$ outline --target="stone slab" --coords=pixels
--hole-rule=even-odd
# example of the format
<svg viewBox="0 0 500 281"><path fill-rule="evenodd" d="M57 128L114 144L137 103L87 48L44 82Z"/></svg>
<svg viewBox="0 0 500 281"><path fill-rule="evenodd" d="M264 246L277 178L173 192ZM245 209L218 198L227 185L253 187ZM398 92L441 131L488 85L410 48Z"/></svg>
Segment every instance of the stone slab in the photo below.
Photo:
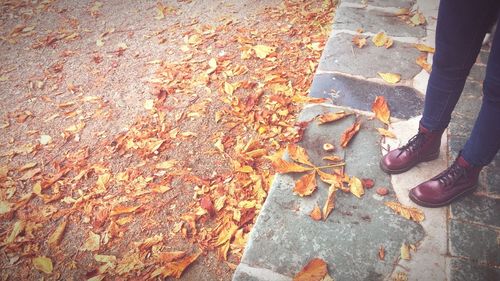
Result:
<svg viewBox="0 0 500 281"><path fill-rule="evenodd" d="M500 266L500 246L498 242L498 232L491 228L472 224L452 219L450 222L449 236L450 242L450 252L453 256L466 257L480 263L492 265Z"/></svg>
<svg viewBox="0 0 500 281"><path fill-rule="evenodd" d="M367 78L380 78L377 73L384 72L401 74L402 79L411 79L417 75L422 69L414 62L421 53L411 44L395 42L391 48L387 49L383 47L376 47L371 41L361 49L354 46L352 42L353 35L344 33L339 33L330 37L324 50L318 67L319 71L335 71L360 76Z"/></svg>
<svg viewBox="0 0 500 281"><path fill-rule="evenodd" d="M470 281L474 280L491 281L495 281L500 280L500 269L497 269L485 266L475 264L469 261L456 258L452 258L450 264L450 276L449 281Z"/></svg>
<svg viewBox="0 0 500 281"><path fill-rule="evenodd" d="M475 64L471 69L469 74L468 79L472 79L472 80L480 83L484 80L486 71L486 67L485 65L481 65Z"/></svg>
<svg viewBox="0 0 500 281"><path fill-rule="evenodd" d="M459 201L451 205L451 212L454 219L458 219L486 225L495 226L500 228L500 199L496 199L483 196L475 196L471 195L466 197Z"/></svg>
<svg viewBox="0 0 500 281"><path fill-rule="evenodd" d="M274 180L270 192L251 234L241 263L254 268L263 268L292 278L310 259L318 257L328 262L330 274L335 280L384 280L393 272L393 265L398 259L401 245L404 241L418 244L425 235L421 225L403 218L395 214L382 203L388 200L394 201L393 193L385 197L377 196L374 189L366 190L366 194L360 199L340 191L337 194L336 207L326 221L314 221L308 216L316 204L322 207L327 196L327 186L322 183L312 196L302 198L293 194L292 190L298 175L277 175ZM389 177L380 171L378 164L381 155L378 142L380 137L375 129L381 125L377 120L368 121L365 117L360 117L363 123L361 131L354 138L346 150L338 149L337 154L345 157L347 174L361 178L365 177L374 179L376 186L390 187ZM313 163L325 165L322 157L327 154L321 148L323 143L329 142L338 147L339 138L343 131L353 123L355 115L331 124L319 125L315 122L310 123L305 132L301 145L306 148ZM304 108L299 120L309 120L313 117L323 113L341 110L342 108L316 105ZM385 260L381 261L377 256L379 246L384 246L386 253ZM237 281L254 279L236 279Z"/></svg>
<svg viewBox="0 0 500 281"><path fill-rule="evenodd" d="M369 10L365 8L352 8L341 4L336 10L335 21L332 28L339 30L346 30L355 31L361 27L366 32L373 33L377 33L384 30L389 36L396 37L405 37L422 38L426 36L426 32L423 26L411 26L396 16L395 14L376 10Z"/></svg>
<svg viewBox="0 0 500 281"><path fill-rule="evenodd" d="M500 155L498 152L492 163L484 168L482 173L485 174L485 178L486 192L490 195L497 196L497 198L500 197Z"/></svg>
<svg viewBox="0 0 500 281"><path fill-rule="evenodd" d="M335 105L344 106L365 111L371 111L371 105L377 96L384 96L391 110L391 116L402 119L408 119L412 117L420 115L423 108L423 97L412 88L404 86L391 86L355 78L339 74L325 73L320 74L316 74L313 80L310 91L310 96L314 97L331 99Z"/></svg>
<svg viewBox="0 0 500 281"><path fill-rule="evenodd" d="M417 1L413 0L342 0L343 3L350 3L363 5L367 5L379 7L389 7L404 8L408 8L412 7L415 3Z"/></svg>

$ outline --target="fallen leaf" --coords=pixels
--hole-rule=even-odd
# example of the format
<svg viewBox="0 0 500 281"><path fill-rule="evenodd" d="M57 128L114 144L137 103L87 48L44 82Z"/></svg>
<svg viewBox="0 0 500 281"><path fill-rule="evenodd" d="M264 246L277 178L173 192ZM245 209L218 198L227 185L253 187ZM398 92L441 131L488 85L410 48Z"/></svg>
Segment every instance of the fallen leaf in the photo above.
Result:
<svg viewBox="0 0 500 281"><path fill-rule="evenodd" d="M110 212L110 216L115 216L123 214L133 213L134 212L141 207L140 206L139 204L138 206L128 207L124 206L120 206L116 207Z"/></svg>
<svg viewBox="0 0 500 281"><path fill-rule="evenodd" d="M415 26L417 26L425 24L426 22L425 16L419 11L417 11L410 19L410 23Z"/></svg>
<svg viewBox="0 0 500 281"><path fill-rule="evenodd" d="M410 245L405 242L404 242L401 247L400 250L401 258L405 260L409 260L411 259L410 250Z"/></svg>
<svg viewBox="0 0 500 281"><path fill-rule="evenodd" d="M267 57L270 54L274 52L276 48L264 45L257 45L253 47L253 48L257 57L261 59L263 59Z"/></svg>
<svg viewBox="0 0 500 281"><path fill-rule="evenodd" d="M372 42L376 45L374 46L380 47L385 46L385 48L389 48L391 47L393 43L393 39L391 37L387 36L385 32L379 32L372 38Z"/></svg>
<svg viewBox="0 0 500 281"><path fill-rule="evenodd" d="M158 254L158 259L163 263L167 263L181 258L185 256L186 255L186 251L174 251L170 252L162 252Z"/></svg>
<svg viewBox="0 0 500 281"><path fill-rule="evenodd" d="M341 111L337 112L333 112L322 114L317 117L317 119L319 122L319 124L323 124L339 120L344 118L352 114L353 113L347 113L344 111Z"/></svg>
<svg viewBox="0 0 500 281"><path fill-rule="evenodd" d="M432 67L427 61L427 56L424 54L422 54L416 59L416 63L426 71L426 72L431 73Z"/></svg>
<svg viewBox="0 0 500 281"><path fill-rule="evenodd" d="M374 181L372 179L365 178L361 179L363 187L363 188L367 189L371 189L374 185Z"/></svg>
<svg viewBox="0 0 500 281"><path fill-rule="evenodd" d="M295 184L293 191L295 193L302 197L307 196L311 194L316 190L317 185L316 176L315 178L316 173L315 172L311 172L301 177Z"/></svg>
<svg viewBox="0 0 500 281"><path fill-rule="evenodd" d="M375 114L375 117L379 119L381 121L386 124L390 124L390 110L386 101L384 97L382 96L377 96L373 103L372 104L372 110Z"/></svg>
<svg viewBox="0 0 500 281"><path fill-rule="evenodd" d="M306 151L304 148L296 144L289 144L287 149L290 156L293 160L302 164L303 164L314 167L314 164L311 163Z"/></svg>
<svg viewBox="0 0 500 281"><path fill-rule="evenodd" d="M53 265L51 259L44 256L40 256L33 259L33 264L35 268L47 274L48 274L52 273L53 269Z"/></svg>
<svg viewBox="0 0 500 281"><path fill-rule="evenodd" d="M401 80L401 75L399 74L392 73L388 73L378 72L378 75L385 81L391 84L395 84Z"/></svg>
<svg viewBox="0 0 500 281"><path fill-rule="evenodd" d="M38 165L38 163L36 162L30 162L25 164L17 170L19 171L17 172L23 172L27 170L31 169Z"/></svg>
<svg viewBox="0 0 500 281"><path fill-rule="evenodd" d="M162 170L166 170L170 169L176 165L177 164L177 160L173 159L169 159L171 160L164 161L159 163L155 165L155 169Z"/></svg>
<svg viewBox="0 0 500 281"><path fill-rule="evenodd" d="M390 201L390 202L383 203L394 211L407 219L419 222L423 221L425 218L424 213L420 210L416 208L407 206L405 206L397 202Z"/></svg>
<svg viewBox="0 0 500 281"><path fill-rule="evenodd" d="M234 86L230 83L226 82L224 82L224 91L227 95L231 95L233 94L235 89L234 90Z"/></svg>
<svg viewBox="0 0 500 281"><path fill-rule="evenodd" d="M359 48L363 48L366 44L367 40L366 41L366 37L359 35L355 35L352 39L353 44Z"/></svg>
<svg viewBox="0 0 500 281"><path fill-rule="evenodd" d="M200 252L187 256L178 261L168 263L164 266L157 269L151 273L151 277L153 278L157 276L161 275L165 278L171 276L175 278L180 278L185 269L198 258L201 253L201 250Z"/></svg>
<svg viewBox="0 0 500 281"><path fill-rule="evenodd" d="M214 206L209 196L207 195L203 196L200 201L200 206L208 212L211 217L212 217L215 215L215 211Z"/></svg>
<svg viewBox="0 0 500 281"><path fill-rule="evenodd" d="M337 189L335 184L331 184L329 187L327 199L324 205L323 210L323 220L326 220L335 207L336 193Z"/></svg>
<svg viewBox="0 0 500 281"><path fill-rule="evenodd" d="M380 135L391 138L395 139L397 138L395 134L392 132L386 129L382 128L377 128L378 131Z"/></svg>
<svg viewBox="0 0 500 281"><path fill-rule="evenodd" d="M415 48L416 48L420 51L424 52L433 53L435 52L435 48L432 47L424 44L415 44Z"/></svg>
<svg viewBox="0 0 500 281"><path fill-rule="evenodd" d="M316 204L312 211L311 210L310 216L313 220L317 221L321 220L322 216L321 210L317 204Z"/></svg>
<svg viewBox="0 0 500 281"><path fill-rule="evenodd" d="M318 258L316 258L309 261L309 263L298 273L297 273L293 279L293 281L322 281L325 276L328 274L327 265L322 259Z"/></svg>
<svg viewBox="0 0 500 281"><path fill-rule="evenodd" d="M359 198L364 194L364 189L361 180L360 180L356 177L352 176L349 181L349 186L350 192L354 195Z"/></svg>
<svg viewBox="0 0 500 281"><path fill-rule="evenodd" d="M322 159L326 161L339 162L344 160L340 157L335 155L331 156L326 156L322 158Z"/></svg>
<svg viewBox="0 0 500 281"><path fill-rule="evenodd" d="M52 247L58 246L62 239L67 224L67 220L63 220L57 227L55 231L49 236L48 240L48 244L51 248Z"/></svg>
<svg viewBox="0 0 500 281"><path fill-rule="evenodd" d="M380 260L384 260L385 258L385 250L383 246L381 246L379 247L378 256Z"/></svg>
<svg viewBox="0 0 500 281"><path fill-rule="evenodd" d="M293 173L310 171L314 169L313 167L305 167L298 164L292 162L288 162L282 159L278 159L272 163L273 167L275 168L278 173Z"/></svg>
<svg viewBox="0 0 500 281"><path fill-rule="evenodd" d="M144 101L144 108L147 110L152 110L154 107L154 100L152 99L148 99Z"/></svg>
<svg viewBox="0 0 500 281"><path fill-rule="evenodd" d="M217 62L215 58L211 58L208 63L209 67L208 71L207 69L207 74L210 74L214 72L217 68Z"/></svg>
<svg viewBox="0 0 500 281"><path fill-rule="evenodd" d="M13 204L10 203L6 201L0 200L0 215L6 214L6 213L10 212Z"/></svg>
<svg viewBox="0 0 500 281"><path fill-rule="evenodd" d="M15 222L10 233L8 237L6 237L4 243L7 245L13 242L14 242L17 237L24 229L26 225L25 221L19 220Z"/></svg>
<svg viewBox="0 0 500 281"><path fill-rule="evenodd" d="M99 250L100 246L100 235L98 234L93 233L95 232L90 231L88 236L81 248L80 250L83 251L95 251Z"/></svg>
<svg viewBox="0 0 500 281"><path fill-rule="evenodd" d="M360 128L360 124L362 124L358 121L356 121L353 125L346 129L341 136L340 143L343 148L347 147L347 146L353 137L356 135Z"/></svg>
<svg viewBox="0 0 500 281"><path fill-rule="evenodd" d="M47 145L51 143L52 141L52 137L48 135L41 135L39 140L41 145Z"/></svg>

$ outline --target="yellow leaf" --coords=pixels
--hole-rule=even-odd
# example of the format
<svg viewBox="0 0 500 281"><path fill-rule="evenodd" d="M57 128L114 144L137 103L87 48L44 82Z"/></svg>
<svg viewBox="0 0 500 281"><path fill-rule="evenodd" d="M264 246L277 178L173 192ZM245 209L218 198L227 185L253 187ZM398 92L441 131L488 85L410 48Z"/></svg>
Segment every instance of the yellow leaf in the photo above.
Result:
<svg viewBox="0 0 500 281"><path fill-rule="evenodd" d="M397 202L385 202L384 204L390 208L394 211L407 219L419 222L424 221L425 217L422 211L418 209L413 207L405 206Z"/></svg>
<svg viewBox="0 0 500 281"><path fill-rule="evenodd" d="M67 220L63 220L57 227L55 231L50 235L48 240L48 244L50 247L54 247L58 245L61 241L67 224Z"/></svg>
<svg viewBox="0 0 500 281"><path fill-rule="evenodd" d="M273 167L275 168L278 173L289 173L304 172L313 170L315 168L309 167L305 167L298 164L292 162L288 162L282 159L278 159L272 163Z"/></svg>
<svg viewBox="0 0 500 281"><path fill-rule="evenodd" d="M315 174L315 172L311 172L303 176L297 181L293 190L293 192L297 194L302 197L305 196L311 195L316 189L317 185Z"/></svg>
<svg viewBox="0 0 500 281"><path fill-rule="evenodd" d="M217 62L215 58L211 58L208 63L209 67L208 71L207 69L207 74L211 74L212 73L216 70L217 66Z"/></svg>
<svg viewBox="0 0 500 281"><path fill-rule="evenodd" d="M385 32L379 32L372 38L372 42L376 45L374 46L380 47L384 46L387 48L391 47L393 43L393 39L388 36L387 36Z"/></svg>
<svg viewBox="0 0 500 281"><path fill-rule="evenodd" d="M72 133L77 133L82 130L85 126L85 124L84 122L80 122L80 123L73 125L72 125L65 129L65 131Z"/></svg>
<svg viewBox="0 0 500 281"><path fill-rule="evenodd" d="M397 138L395 134L392 132L386 129L382 128L377 128L378 131L380 135L391 138L395 139Z"/></svg>
<svg viewBox="0 0 500 281"><path fill-rule="evenodd" d="M417 11L410 19L410 21L412 25L417 26L422 25L426 23L426 20L423 14L419 11Z"/></svg>
<svg viewBox="0 0 500 281"><path fill-rule="evenodd" d="M327 274L328 272L327 268L327 264L321 259L319 258L315 258L310 261L293 279L293 281L322 281Z"/></svg>
<svg viewBox="0 0 500 281"><path fill-rule="evenodd" d="M422 67L422 69L426 70L426 72L430 73L432 69L431 65L427 62L427 57L424 53L423 55L421 55L416 59L416 63L421 67Z"/></svg>
<svg viewBox="0 0 500 281"><path fill-rule="evenodd" d="M304 148L298 145L294 144L289 144L288 147L288 152L290 156L293 160L302 164L303 164L314 167L314 164L311 163L306 151Z"/></svg>
<svg viewBox="0 0 500 281"><path fill-rule="evenodd" d="M424 52L433 53L435 52L435 48L432 47L424 44L415 44L415 48L416 48L420 51Z"/></svg>
<svg viewBox="0 0 500 281"><path fill-rule="evenodd" d="M317 118L319 122L319 124L323 124L339 120L344 118L352 114L353 113L347 113L344 111L338 111L340 112L336 112L326 113L318 116Z"/></svg>
<svg viewBox="0 0 500 281"><path fill-rule="evenodd" d="M318 169L317 172L320 177L320 178L322 181L331 185L339 185L342 183L342 179L339 175L326 173Z"/></svg>
<svg viewBox="0 0 500 281"><path fill-rule="evenodd" d="M52 273L53 269L53 265L51 259L44 256L40 256L33 259L33 264L35 268L47 274L48 274Z"/></svg>
<svg viewBox="0 0 500 281"><path fill-rule="evenodd" d="M345 130L341 136L340 142L342 147L344 148L347 147L347 146L352 138L356 135L360 128L360 124L362 124L358 121L356 121L353 125Z"/></svg>
<svg viewBox="0 0 500 281"><path fill-rule="evenodd" d="M337 190L336 184L331 184L329 187L328 196L323 208L323 220L326 220L335 207L336 192Z"/></svg>
<svg viewBox="0 0 500 281"><path fill-rule="evenodd" d="M165 278L171 276L175 278L180 278L185 269L198 258L201 253L201 250L200 252L187 256L177 261L172 262L168 263L164 266L158 268L150 274L152 278L162 275Z"/></svg>
<svg viewBox="0 0 500 281"><path fill-rule="evenodd" d="M334 155L332 156L326 156L322 158L323 160L328 161L339 162L344 160L341 157Z"/></svg>
<svg viewBox="0 0 500 281"><path fill-rule="evenodd" d="M377 96L372 105L372 110L375 114L375 117L379 119L381 121L386 124L390 124L390 110L386 101L384 97L382 96Z"/></svg>
<svg viewBox="0 0 500 281"><path fill-rule="evenodd" d="M353 44L359 48L363 48L366 44L367 40L366 41L366 37L359 35L355 35L352 39Z"/></svg>
<svg viewBox="0 0 500 281"><path fill-rule="evenodd" d="M232 95L233 94L235 89L234 88L232 84L227 82L224 82L224 92L229 95Z"/></svg>
<svg viewBox="0 0 500 281"><path fill-rule="evenodd" d="M274 52L276 48L264 45L257 45L253 47L253 48L257 57L261 59L263 59L267 57L270 54Z"/></svg>
<svg viewBox="0 0 500 281"><path fill-rule="evenodd" d="M177 164L177 160L173 159L169 159L171 160L161 162L157 164L156 163L155 169L163 170L167 170L172 168L173 167Z"/></svg>
<svg viewBox="0 0 500 281"><path fill-rule="evenodd" d="M313 220L317 221L321 220L322 216L321 210L317 204L316 204L313 210L311 211L310 216Z"/></svg>
<svg viewBox="0 0 500 281"><path fill-rule="evenodd" d="M25 221L19 220L14 223L13 227L8 237L6 237L4 243L8 245L9 244L15 241L16 237L23 231L26 225Z"/></svg>
<svg viewBox="0 0 500 281"><path fill-rule="evenodd" d="M349 186L350 192L354 195L359 198L364 194L364 189L361 180L353 176L352 176L349 181Z"/></svg>
<svg viewBox="0 0 500 281"><path fill-rule="evenodd" d="M81 248L81 251L94 251L99 250L100 246L100 238L99 234L95 234L94 232L90 231L88 236L83 245Z"/></svg>
<svg viewBox="0 0 500 281"><path fill-rule="evenodd" d="M399 74L392 73L388 73L378 72L378 75L385 81L391 84L395 84L399 82L401 79L401 75Z"/></svg>
<svg viewBox="0 0 500 281"><path fill-rule="evenodd" d="M409 260L411 259L410 250L410 245L405 242L404 242L401 247L400 250L401 258L405 260Z"/></svg>
<svg viewBox="0 0 500 281"><path fill-rule="evenodd" d="M9 212L10 212L12 205L12 204L6 201L0 200L0 215L5 214Z"/></svg>
<svg viewBox="0 0 500 281"><path fill-rule="evenodd" d="M133 213L134 212L142 206L140 205L131 207L120 206L116 207L110 212L110 216L115 216L123 214Z"/></svg>

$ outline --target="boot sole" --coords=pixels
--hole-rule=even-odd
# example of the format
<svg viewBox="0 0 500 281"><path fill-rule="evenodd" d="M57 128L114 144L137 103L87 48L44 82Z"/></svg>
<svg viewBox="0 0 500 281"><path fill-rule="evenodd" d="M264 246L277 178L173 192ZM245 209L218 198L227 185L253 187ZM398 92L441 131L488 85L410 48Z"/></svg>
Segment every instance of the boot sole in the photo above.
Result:
<svg viewBox="0 0 500 281"><path fill-rule="evenodd" d="M385 166L382 161L383 160L380 160L379 165L382 170L388 174L400 174L405 172L411 169L417 165L424 162L427 162L435 160L439 158L439 151L437 154L433 154L429 156L426 158L420 160L413 164L401 169L392 169L385 167Z"/></svg>
<svg viewBox="0 0 500 281"><path fill-rule="evenodd" d="M431 203L422 201L415 197L413 195L410 191L409 196L409 198L415 203L420 206L431 208L437 208L449 205L454 201L461 198L466 196L472 193L476 190L477 186L476 184L469 189L467 189L444 202L440 203Z"/></svg>

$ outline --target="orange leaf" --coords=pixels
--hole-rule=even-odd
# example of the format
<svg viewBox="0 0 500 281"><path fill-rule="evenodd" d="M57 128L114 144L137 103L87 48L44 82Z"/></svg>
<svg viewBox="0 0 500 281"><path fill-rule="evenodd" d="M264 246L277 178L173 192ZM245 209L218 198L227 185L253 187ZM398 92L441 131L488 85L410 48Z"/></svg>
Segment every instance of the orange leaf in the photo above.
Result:
<svg viewBox="0 0 500 281"><path fill-rule="evenodd" d="M358 121L356 121L353 125L345 130L342 135L340 141L342 147L345 148L353 137L355 135L356 135L360 128L360 124L362 124Z"/></svg>
<svg viewBox="0 0 500 281"><path fill-rule="evenodd" d="M302 164L303 164L314 167L314 164L311 163L306 151L304 148L298 145L294 144L290 144L289 146L288 144L288 152L290 156L293 160Z"/></svg>
<svg viewBox="0 0 500 281"><path fill-rule="evenodd" d="M415 44L415 47L420 51L424 52L433 53L435 52L435 48L432 47L424 44Z"/></svg>
<svg viewBox="0 0 500 281"><path fill-rule="evenodd" d="M317 204L312 211L311 210L310 216L313 220L317 221L321 220L322 216L321 210Z"/></svg>
<svg viewBox="0 0 500 281"><path fill-rule="evenodd" d="M136 211L140 206L140 205L138 206L131 207L119 206L115 208L111 211L110 216L115 216L117 215L131 213Z"/></svg>
<svg viewBox="0 0 500 281"><path fill-rule="evenodd" d="M151 275L153 278L161 274L164 278L171 276L176 278L180 278L185 269L198 258L201 253L202 252L199 252L185 257L178 261L174 262L167 263L166 265L159 268L154 271Z"/></svg>
<svg viewBox="0 0 500 281"><path fill-rule="evenodd" d="M360 35L355 35L352 39L353 44L359 48L363 48L366 44L366 41L367 43L366 37L364 37Z"/></svg>
<svg viewBox="0 0 500 281"><path fill-rule="evenodd" d="M300 196L307 196L313 193L315 190L317 186L316 178L315 176L315 172L311 172L311 173L305 175L300 178L296 183L293 192L299 195Z"/></svg>
<svg viewBox="0 0 500 281"><path fill-rule="evenodd" d="M344 111L338 111L340 112L335 112L327 113L320 115L317 117L320 124L328 123L342 119L352 114L353 113L347 113Z"/></svg>
<svg viewBox="0 0 500 281"><path fill-rule="evenodd" d="M382 96L377 96L375 100L372 105L372 110L375 114L375 117L379 119L381 121L386 124L390 124L390 111L386 101L384 97Z"/></svg>
<svg viewBox="0 0 500 281"><path fill-rule="evenodd" d="M394 211L407 219L419 222L423 221L425 217L424 216L423 212L419 209L413 207L405 206L397 202L385 202L384 204L390 208Z"/></svg>
<svg viewBox="0 0 500 281"><path fill-rule="evenodd" d="M385 250L383 246L380 246L378 253L379 258L380 260L384 260L385 258Z"/></svg>
<svg viewBox="0 0 500 281"><path fill-rule="evenodd" d="M322 259L316 258L314 259L313 259L294 277L293 281L320 281L328 274L327 265Z"/></svg>
<svg viewBox="0 0 500 281"><path fill-rule="evenodd" d="M57 227L55 231L50 235L48 240L48 244L50 247L54 247L58 245L61 241L67 224L67 220L63 220Z"/></svg>
<svg viewBox="0 0 500 281"><path fill-rule="evenodd" d="M421 54L416 60L416 63L426 71L429 73L430 73L432 69L431 65L427 62L427 56L425 54Z"/></svg>
<svg viewBox="0 0 500 281"><path fill-rule="evenodd" d="M298 164L292 162L288 162L282 159L278 159L272 163L273 167L275 168L278 173L292 173L309 171L314 169L315 168L309 167L305 167Z"/></svg>
<svg viewBox="0 0 500 281"><path fill-rule="evenodd" d="M336 188L335 184L331 184L329 188L328 195L327 199L323 208L323 220L326 220L335 207L335 203L336 195L337 188Z"/></svg>
<svg viewBox="0 0 500 281"><path fill-rule="evenodd" d="M176 260L185 256L187 252L183 251L173 251L171 252L162 252L158 254L158 259L163 263L167 263Z"/></svg>
<svg viewBox="0 0 500 281"><path fill-rule="evenodd" d="M377 128L378 131L380 135L387 137L396 139L397 138L396 135L392 132L383 128Z"/></svg>

